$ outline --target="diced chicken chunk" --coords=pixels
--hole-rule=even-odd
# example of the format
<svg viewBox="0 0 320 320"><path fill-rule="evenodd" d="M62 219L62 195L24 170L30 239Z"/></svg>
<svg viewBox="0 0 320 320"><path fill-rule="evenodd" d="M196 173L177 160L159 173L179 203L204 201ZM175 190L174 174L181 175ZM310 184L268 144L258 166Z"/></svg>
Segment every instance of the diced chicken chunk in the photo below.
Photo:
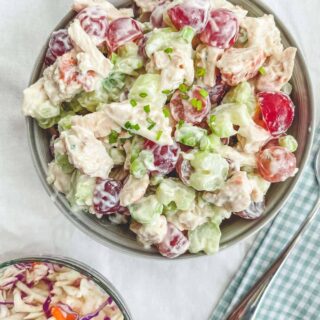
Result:
<svg viewBox="0 0 320 320"><path fill-rule="evenodd" d="M267 56L282 53L283 47L281 40L281 36L280 32L275 23L273 15L266 15L257 18L253 17L245 17L242 21L240 25L247 31L248 35L248 40L247 47L258 47L262 49Z"/></svg>
<svg viewBox="0 0 320 320"><path fill-rule="evenodd" d="M62 168L53 161L53 162L49 163L48 168L47 182L53 185L55 189L59 192L66 194L70 191L71 183L71 174L67 174L63 172Z"/></svg>
<svg viewBox="0 0 320 320"><path fill-rule="evenodd" d="M93 132L96 138L102 138L106 137L110 134L112 130L120 132L121 127L111 120L107 113L101 111L91 113L84 116L80 116L78 115L71 117L71 124L74 126L79 126L87 129Z"/></svg>
<svg viewBox="0 0 320 320"><path fill-rule="evenodd" d="M105 0L74 0L73 8L76 12L80 12L82 10L87 7L98 6L105 10L107 14L107 18L111 21L122 17L133 17L133 10L130 8L124 8L118 9L114 7L111 3Z"/></svg>
<svg viewBox="0 0 320 320"><path fill-rule="evenodd" d="M137 234L137 240L141 243L147 248L148 248L152 245L156 244L161 243L166 235L167 231L167 222L166 218L162 215L158 217L150 224L147 224L143 225L138 223L135 221L132 222L130 226L130 230Z"/></svg>
<svg viewBox="0 0 320 320"><path fill-rule="evenodd" d="M79 126L74 126L69 130L62 132L61 137L64 141L67 151L68 156L70 163L87 175L91 177L99 177L103 179L107 179L111 170L113 166L113 162L111 158L107 152L102 142L97 139L94 135L92 131Z"/></svg>
<svg viewBox="0 0 320 320"><path fill-rule="evenodd" d="M291 79L294 67L294 62L297 50L296 48L291 47L286 49L281 53L273 56L268 60L264 67L266 73L259 75L257 82L257 89L260 91L280 91L284 84L285 84Z"/></svg>
<svg viewBox="0 0 320 320"><path fill-rule="evenodd" d="M175 90L180 84L184 82L188 85L192 85L194 78L194 67L193 60L189 51L187 50L185 51L179 48L174 50L170 56L163 51L155 52L153 56L155 68L161 72L161 88L165 90Z"/></svg>
<svg viewBox="0 0 320 320"><path fill-rule="evenodd" d="M218 61L217 66L220 70L222 76L222 80L226 82L229 86L235 86L242 82L246 81L252 78L257 75L259 69L263 64L266 58L263 50L259 47L250 47L248 48L232 48L224 52L220 60Z"/></svg>
<svg viewBox="0 0 320 320"><path fill-rule="evenodd" d="M135 178L134 176L130 175L119 195L120 203L123 206L128 206L134 203L142 198L145 194L149 184L149 176L147 173L145 176L140 179Z"/></svg>
<svg viewBox="0 0 320 320"><path fill-rule="evenodd" d="M239 212L247 209L251 203L251 199L252 187L245 172L239 171L234 174L217 193L206 192L203 196L205 200L216 205L217 206L222 207L229 211L234 212Z"/></svg>

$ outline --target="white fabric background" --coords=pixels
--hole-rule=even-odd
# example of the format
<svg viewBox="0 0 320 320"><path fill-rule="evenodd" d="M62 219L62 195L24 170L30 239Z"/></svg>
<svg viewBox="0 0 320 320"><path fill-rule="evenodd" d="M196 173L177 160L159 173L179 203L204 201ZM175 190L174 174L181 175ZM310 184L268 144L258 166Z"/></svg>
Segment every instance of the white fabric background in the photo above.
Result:
<svg viewBox="0 0 320 320"><path fill-rule="evenodd" d="M118 289L125 299L135 319L140 320L180 319L189 320L202 320L208 317L227 284L237 270L251 243L252 239L243 242L212 257L206 257L189 261L151 261L122 254L98 244L79 231L60 214L43 189L33 167L27 144L25 125L20 109L22 89L27 85L34 62L49 33L70 7L72 0L0 0L0 81L1 107L0 128L0 261L15 256L46 253L68 256L85 262L105 275ZM312 76L316 102L319 101L320 75L320 25L319 14L320 4L319 0L264 0L285 23L300 45L305 56Z"/></svg>

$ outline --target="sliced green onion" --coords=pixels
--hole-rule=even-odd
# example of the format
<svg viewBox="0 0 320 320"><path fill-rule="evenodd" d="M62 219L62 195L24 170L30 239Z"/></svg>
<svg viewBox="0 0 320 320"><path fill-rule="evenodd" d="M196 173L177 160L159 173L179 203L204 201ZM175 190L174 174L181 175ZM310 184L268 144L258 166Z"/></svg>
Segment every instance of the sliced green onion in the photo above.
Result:
<svg viewBox="0 0 320 320"><path fill-rule="evenodd" d="M191 101L191 105L199 111L201 111L203 107L202 105L202 101L195 98L192 98Z"/></svg>
<svg viewBox="0 0 320 320"><path fill-rule="evenodd" d="M136 107L137 105L137 101L135 99L131 99L130 102L130 104L133 106L131 107Z"/></svg>
<svg viewBox="0 0 320 320"><path fill-rule="evenodd" d="M179 120L178 124L178 128L181 128L184 124L185 123L184 120L180 119L182 120Z"/></svg>
<svg viewBox="0 0 320 320"><path fill-rule="evenodd" d="M172 53L173 52L173 48L167 47L169 48L167 48L163 51L168 54Z"/></svg>
<svg viewBox="0 0 320 320"><path fill-rule="evenodd" d="M141 129L140 128L139 124L136 124L132 126L132 130L133 129L137 131Z"/></svg>
<svg viewBox="0 0 320 320"><path fill-rule="evenodd" d="M146 119L147 121L150 125L148 126L148 130L152 130L156 124L152 119L148 118Z"/></svg>
<svg viewBox="0 0 320 320"><path fill-rule="evenodd" d="M263 66L258 69L260 70L258 70L261 75L266 75L267 74L266 70Z"/></svg>
<svg viewBox="0 0 320 320"><path fill-rule="evenodd" d="M159 141L163 133L164 132L160 130L160 131L157 132L156 136L156 140Z"/></svg>
<svg viewBox="0 0 320 320"><path fill-rule="evenodd" d="M188 92L189 88L183 83L179 85L179 91L183 93L184 93Z"/></svg>
<svg viewBox="0 0 320 320"><path fill-rule="evenodd" d="M146 113L150 113L150 105L145 105L143 108Z"/></svg>
<svg viewBox="0 0 320 320"><path fill-rule="evenodd" d="M204 77L206 74L206 70L207 69L203 68L200 67L196 69L196 76L197 78Z"/></svg>
<svg viewBox="0 0 320 320"><path fill-rule="evenodd" d="M167 118L170 116L170 112L168 108L164 108L163 111L164 116Z"/></svg>
<svg viewBox="0 0 320 320"><path fill-rule="evenodd" d="M168 95L172 94L171 93L171 90L163 90L162 93Z"/></svg>
<svg viewBox="0 0 320 320"><path fill-rule="evenodd" d="M109 139L109 143L112 144L116 143L118 139L119 134L114 130L112 130L108 137Z"/></svg>
<svg viewBox="0 0 320 320"><path fill-rule="evenodd" d="M131 129L132 127L132 125L130 121L127 121L124 125L125 128L127 129Z"/></svg>
<svg viewBox="0 0 320 320"><path fill-rule="evenodd" d="M138 95L142 98L144 98L148 96L148 94L144 92L142 92Z"/></svg>
<svg viewBox="0 0 320 320"><path fill-rule="evenodd" d="M199 92L200 94L203 98L207 98L209 94L208 93L205 89L201 88Z"/></svg>

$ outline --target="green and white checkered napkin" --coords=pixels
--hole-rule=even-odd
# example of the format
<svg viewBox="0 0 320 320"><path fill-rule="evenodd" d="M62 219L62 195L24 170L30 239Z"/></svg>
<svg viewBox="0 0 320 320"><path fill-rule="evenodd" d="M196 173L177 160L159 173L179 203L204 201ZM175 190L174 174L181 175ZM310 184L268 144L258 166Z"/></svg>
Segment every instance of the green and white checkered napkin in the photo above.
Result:
<svg viewBox="0 0 320 320"><path fill-rule="evenodd" d="M269 226L261 231L238 272L227 289L210 319L215 320L223 320L240 299L262 275L278 256L313 207L318 197L318 186L315 179L314 168L315 153L320 149L320 126L316 133L311 157L293 194L285 206ZM320 319L320 212L288 259L261 302L256 319L261 320L295 320L300 319L313 320Z"/></svg>

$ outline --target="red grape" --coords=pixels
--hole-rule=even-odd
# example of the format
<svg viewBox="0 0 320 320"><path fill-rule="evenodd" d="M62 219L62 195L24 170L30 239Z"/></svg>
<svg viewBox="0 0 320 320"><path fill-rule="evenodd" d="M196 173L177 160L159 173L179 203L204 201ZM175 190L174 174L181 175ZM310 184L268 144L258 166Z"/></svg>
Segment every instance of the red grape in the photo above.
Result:
<svg viewBox="0 0 320 320"><path fill-rule="evenodd" d="M144 143L144 149L148 150L152 152L154 157L154 165L156 169L155 172L158 173L164 174L168 174L173 171L176 165L179 156L180 150L179 145L175 144L168 146L161 146L152 141L148 140L147 139Z"/></svg>
<svg viewBox="0 0 320 320"><path fill-rule="evenodd" d="M171 99L170 104L170 109L172 117L176 121L183 120L189 123L195 124L196 123L201 123L203 119L207 116L210 110L211 106L208 92L198 86L194 86L189 92L185 93L178 90L174 93ZM201 102L200 108L198 108L192 104L192 100Z"/></svg>
<svg viewBox="0 0 320 320"><path fill-rule="evenodd" d="M249 207L249 208L243 211L239 212L235 212L234 214L241 217L241 218L251 220L258 219L263 213L265 209L265 205L264 201L258 203L252 202Z"/></svg>
<svg viewBox="0 0 320 320"><path fill-rule="evenodd" d="M189 180L192 173L193 169L191 165L189 160L185 159L184 159L182 155L180 155L176 165L176 170L180 179L185 185L189 185Z"/></svg>
<svg viewBox="0 0 320 320"><path fill-rule="evenodd" d="M209 89L209 94L210 100L212 105L219 105L224 97L225 95L228 91L230 87L227 85L223 83L217 83L215 86Z"/></svg>
<svg viewBox="0 0 320 320"><path fill-rule="evenodd" d="M120 18L112 21L109 27L107 34L107 40L110 51L115 51L119 47L125 44L125 43L133 41L143 37L143 34L137 22L133 19L124 17L125 18Z"/></svg>
<svg viewBox="0 0 320 320"><path fill-rule="evenodd" d="M159 244L157 246L160 253L162 255L169 258L173 258L177 257L181 255L187 251L189 246L189 241L185 235L172 224L168 222L168 226L167 233L163 241Z"/></svg>
<svg viewBox="0 0 320 320"><path fill-rule="evenodd" d="M206 0L187 0L182 3L176 5L168 10L167 13L171 21L175 28L179 30L186 26L191 26L197 33L203 30L207 21L209 6L210 8L210 1Z"/></svg>
<svg viewBox="0 0 320 320"><path fill-rule="evenodd" d="M278 136L281 134L286 132L291 125L293 121L294 117L294 111L295 107L290 97L283 93L279 92L261 92L257 94L258 100L258 104L259 104L263 122L264 122L267 128L273 136Z"/></svg>
<svg viewBox="0 0 320 320"><path fill-rule="evenodd" d="M102 214L107 214L107 215L116 213L127 214L128 212L128 208L120 206L119 194L123 186L122 182L120 181L109 179L106 180L98 179L97 180L93 196L93 204L95 212Z"/></svg>
<svg viewBox="0 0 320 320"><path fill-rule="evenodd" d="M239 22L237 18L231 11L224 9L219 9L213 10L210 13L207 24L203 30L200 35L200 40L204 43L211 46L223 49L227 49L234 45L238 35L239 31Z"/></svg>
<svg viewBox="0 0 320 320"><path fill-rule="evenodd" d="M78 14L76 18L79 19L80 23L82 27L86 32L93 40L96 45L101 45L106 41L107 33L109 24L105 10L98 6L94 6L92 7L88 7L84 9Z"/></svg>
<svg viewBox="0 0 320 320"><path fill-rule="evenodd" d="M70 37L69 37L67 29L61 29L52 33L50 38L47 53L46 51L45 62L46 66L53 64L58 57L61 56L72 49L73 47Z"/></svg>
<svg viewBox="0 0 320 320"><path fill-rule="evenodd" d="M257 156L257 162L258 170L261 176L266 180L273 183L284 181L290 177L294 176L296 169L296 159L294 154L290 152L285 148L280 146L274 146L260 151Z"/></svg>

